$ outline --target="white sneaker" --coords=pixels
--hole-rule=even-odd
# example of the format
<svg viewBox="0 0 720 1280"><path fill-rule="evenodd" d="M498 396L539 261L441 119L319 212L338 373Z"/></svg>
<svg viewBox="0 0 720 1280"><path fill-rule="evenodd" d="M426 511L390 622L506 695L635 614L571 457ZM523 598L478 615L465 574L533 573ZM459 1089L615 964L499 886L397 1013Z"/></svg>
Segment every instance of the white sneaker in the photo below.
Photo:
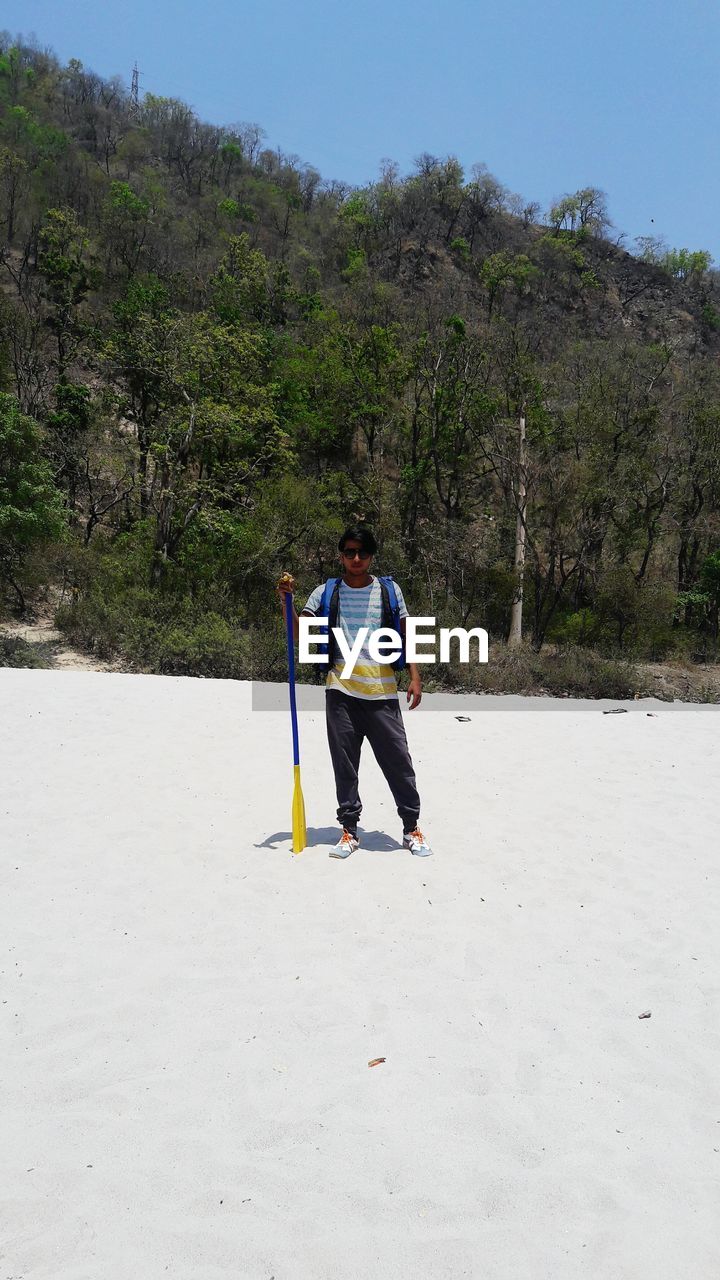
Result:
<svg viewBox="0 0 720 1280"><path fill-rule="evenodd" d="M404 834L403 839L403 846L411 851L412 854L418 856L431 856L433 851L426 841L420 829L416 828L413 832Z"/></svg>
<svg viewBox="0 0 720 1280"><path fill-rule="evenodd" d="M330 851L329 856L339 858L346 858L359 848L359 839L344 828L339 842Z"/></svg>

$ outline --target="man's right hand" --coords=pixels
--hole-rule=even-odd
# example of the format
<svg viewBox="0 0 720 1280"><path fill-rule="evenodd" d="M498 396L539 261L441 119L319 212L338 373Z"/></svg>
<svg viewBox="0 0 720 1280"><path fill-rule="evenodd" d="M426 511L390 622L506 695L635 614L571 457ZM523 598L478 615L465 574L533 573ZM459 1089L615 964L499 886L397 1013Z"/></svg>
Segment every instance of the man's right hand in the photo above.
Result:
<svg viewBox="0 0 720 1280"><path fill-rule="evenodd" d="M283 573L277 584L277 593L284 608L285 600L286 594L294 594L296 584L294 579L290 573Z"/></svg>

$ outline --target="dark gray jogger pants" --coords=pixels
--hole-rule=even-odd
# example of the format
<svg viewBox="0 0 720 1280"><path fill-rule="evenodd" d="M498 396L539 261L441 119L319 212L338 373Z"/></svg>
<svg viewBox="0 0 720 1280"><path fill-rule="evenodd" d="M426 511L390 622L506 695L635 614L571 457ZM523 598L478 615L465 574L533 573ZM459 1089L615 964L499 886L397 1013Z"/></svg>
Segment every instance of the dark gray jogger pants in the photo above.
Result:
<svg viewBox="0 0 720 1280"><path fill-rule="evenodd" d="M420 801L398 700L390 698L374 701L355 698L335 690L326 690L326 716L328 739L335 778L338 804L337 815L341 825L355 833L362 808L358 787L358 770L363 739L367 738L393 795L405 832L414 830L419 821Z"/></svg>

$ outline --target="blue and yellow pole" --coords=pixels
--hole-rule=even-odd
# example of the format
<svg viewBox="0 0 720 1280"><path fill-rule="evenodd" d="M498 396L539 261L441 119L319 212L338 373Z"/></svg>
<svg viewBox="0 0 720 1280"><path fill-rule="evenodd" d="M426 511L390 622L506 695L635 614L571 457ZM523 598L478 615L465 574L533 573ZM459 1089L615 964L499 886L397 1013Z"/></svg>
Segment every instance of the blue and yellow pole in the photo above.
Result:
<svg viewBox="0 0 720 1280"><path fill-rule="evenodd" d="M289 591L285 595L285 608L287 640L290 704L292 729L293 751L294 784L292 806L292 851L297 854L304 850L307 841L305 811L300 777L299 744L295 682L295 668L293 614L293 597Z"/></svg>

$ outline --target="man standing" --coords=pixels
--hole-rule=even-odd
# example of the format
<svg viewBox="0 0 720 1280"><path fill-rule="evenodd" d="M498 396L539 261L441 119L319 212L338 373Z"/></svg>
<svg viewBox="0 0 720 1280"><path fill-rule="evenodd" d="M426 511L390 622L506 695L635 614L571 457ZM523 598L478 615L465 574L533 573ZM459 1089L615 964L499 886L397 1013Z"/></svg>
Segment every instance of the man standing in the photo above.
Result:
<svg viewBox="0 0 720 1280"><path fill-rule="evenodd" d="M338 543L343 571L337 593L337 619L330 624L341 628L348 646L353 647L361 627L369 628L351 676L343 678L344 659L329 639L330 667L326 682L326 722L338 802L337 817L343 828L339 842L331 851L331 857L346 858L359 847L357 829L362 807L358 789L358 772L362 740L367 738L393 795L403 826L403 846L419 857L433 853L419 828L420 801L399 704L397 678L393 665L375 662L368 648L371 634L382 627L385 592L379 579L370 574L372 558L378 548L372 531L364 525L353 525L346 529ZM416 663L408 665L410 680L406 697L411 711L419 705L422 697L422 683ZM301 616L317 616L325 593L325 584L320 584L311 594ZM393 583L401 632L404 639L407 611L400 587ZM283 608L285 593L294 590L294 579L283 579L277 586ZM298 615L293 609L295 637L299 630Z"/></svg>

